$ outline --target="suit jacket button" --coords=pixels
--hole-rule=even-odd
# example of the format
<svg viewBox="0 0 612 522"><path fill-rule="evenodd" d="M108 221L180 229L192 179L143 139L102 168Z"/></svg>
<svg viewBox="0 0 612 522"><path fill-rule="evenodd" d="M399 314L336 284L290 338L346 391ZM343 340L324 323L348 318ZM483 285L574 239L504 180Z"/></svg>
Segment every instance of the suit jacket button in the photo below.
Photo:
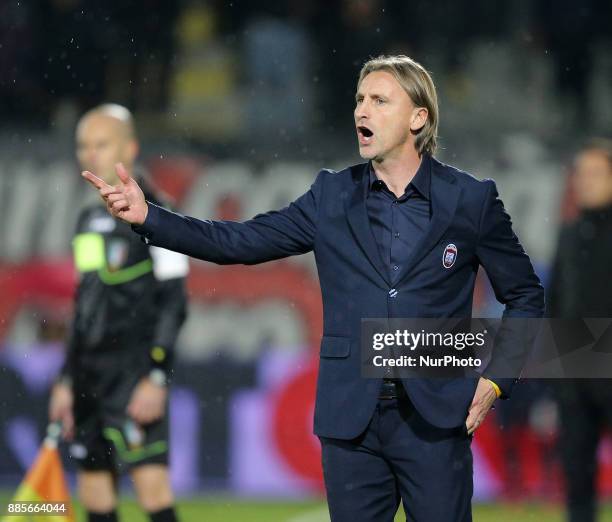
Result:
<svg viewBox="0 0 612 522"><path fill-rule="evenodd" d="M398 292L395 288L393 288L389 290L388 294L390 298L395 298L397 296Z"/></svg>

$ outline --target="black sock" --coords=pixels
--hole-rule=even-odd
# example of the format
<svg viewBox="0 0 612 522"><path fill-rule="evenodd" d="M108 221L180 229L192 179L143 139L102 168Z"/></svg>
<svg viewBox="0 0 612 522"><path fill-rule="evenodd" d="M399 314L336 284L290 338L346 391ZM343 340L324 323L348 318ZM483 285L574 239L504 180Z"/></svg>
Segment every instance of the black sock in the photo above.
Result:
<svg viewBox="0 0 612 522"><path fill-rule="evenodd" d="M87 514L88 518L88 522L118 522L117 514L115 510L108 512L104 513L100 513L88 511Z"/></svg>
<svg viewBox="0 0 612 522"><path fill-rule="evenodd" d="M174 506L171 506L155 512L149 512L148 514L151 522L178 522L178 520L175 511Z"/></svg>

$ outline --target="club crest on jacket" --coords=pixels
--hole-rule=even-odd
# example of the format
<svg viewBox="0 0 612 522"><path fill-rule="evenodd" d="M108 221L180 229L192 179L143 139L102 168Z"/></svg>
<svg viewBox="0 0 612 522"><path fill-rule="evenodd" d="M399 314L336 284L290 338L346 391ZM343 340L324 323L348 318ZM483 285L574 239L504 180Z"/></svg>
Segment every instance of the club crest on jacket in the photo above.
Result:
<svg viewBox="0 0 612 522"><path fill-rule="evenodd" d="M449 269L455 264L458 252L457 248L455 244L450 243L445 247L442 258L442 263L444 268Z"/></svg>

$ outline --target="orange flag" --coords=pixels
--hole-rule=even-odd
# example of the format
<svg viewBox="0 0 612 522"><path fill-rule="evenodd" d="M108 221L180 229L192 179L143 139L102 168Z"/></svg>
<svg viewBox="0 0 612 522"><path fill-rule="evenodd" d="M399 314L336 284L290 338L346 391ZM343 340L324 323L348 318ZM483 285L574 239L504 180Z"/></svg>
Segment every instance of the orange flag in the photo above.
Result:
<svg viewBox="0 0 612 522"><path fill-rule="evenodd" d="M0 518L0 522L73 522L75 519L57 445L61 429L58 424L51 424L48 429L48 434L35 460L8 507L1 511L7 516ZM21 509L18 516L10 515L10 509Z"/></svg>

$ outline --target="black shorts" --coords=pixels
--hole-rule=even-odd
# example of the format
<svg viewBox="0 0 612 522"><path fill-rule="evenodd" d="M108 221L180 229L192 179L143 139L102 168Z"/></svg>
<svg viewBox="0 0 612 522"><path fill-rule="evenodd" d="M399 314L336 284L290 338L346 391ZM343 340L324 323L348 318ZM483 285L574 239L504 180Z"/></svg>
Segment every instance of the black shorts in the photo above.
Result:
<svg viewBox="0 0 612 522"><path fill-rule="evenodd" d="M96 360L80 364L74 380L75 439L70 446L70 455L82 470L106 470L120 473L143 464L168 464L168 420L166 415L161 419L145 426L138 425L127 415L126 411L132 392L142 376L142 366L134 364L128 357L116 356L97 357Z"/></svg>

